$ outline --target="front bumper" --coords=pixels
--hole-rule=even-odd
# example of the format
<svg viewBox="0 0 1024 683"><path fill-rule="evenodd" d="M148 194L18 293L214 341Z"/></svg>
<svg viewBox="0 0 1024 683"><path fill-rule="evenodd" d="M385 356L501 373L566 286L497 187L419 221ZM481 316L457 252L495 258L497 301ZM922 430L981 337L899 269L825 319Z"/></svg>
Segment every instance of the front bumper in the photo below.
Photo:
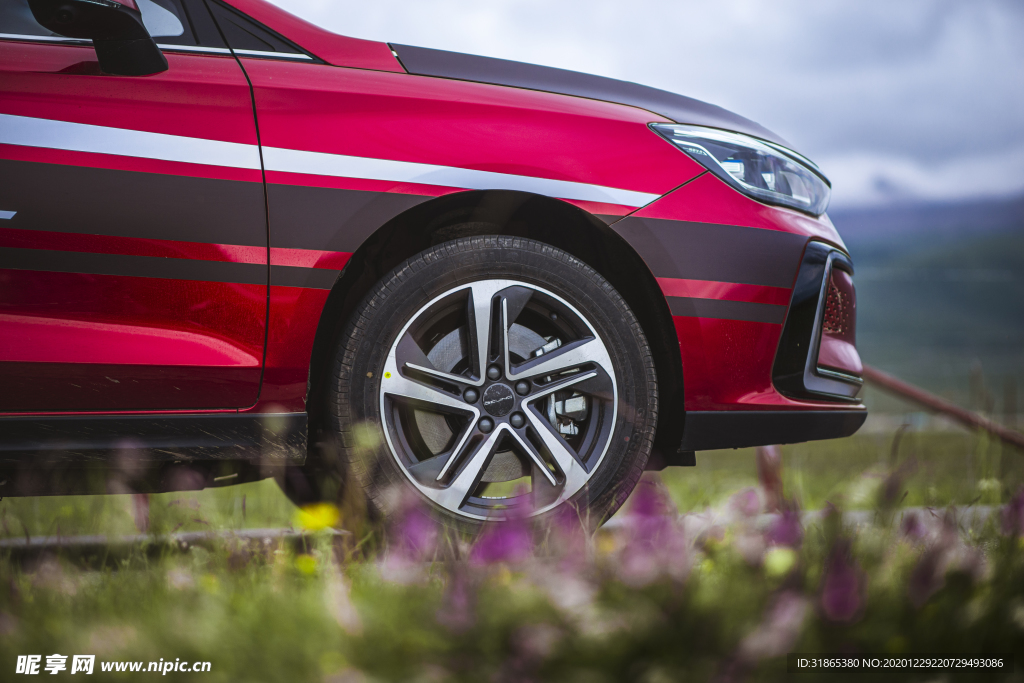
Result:
<svg viewBox="0 0 1024 683"><path fill-rule="evenodd" d="M684 452L785 444L845 437L853 434L861 427L867 416L866 408L844 410L756 411L688 411L685 416L684 433L680 451Z"/></svg>

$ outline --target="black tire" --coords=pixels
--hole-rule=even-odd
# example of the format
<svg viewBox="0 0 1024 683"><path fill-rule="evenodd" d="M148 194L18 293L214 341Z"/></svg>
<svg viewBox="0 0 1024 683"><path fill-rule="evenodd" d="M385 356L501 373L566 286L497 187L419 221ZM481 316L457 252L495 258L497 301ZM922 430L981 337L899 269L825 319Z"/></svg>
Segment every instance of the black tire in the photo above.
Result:
<svg viewBox="0 0 1024 683"><path fill-rule="evenodd" d="M425 315L424 306L458 288L480 282L519 282L523 288L507 288L501 292L531 291L523 307L540 305L549 294L549 307L568 303L603 344L614 370L610 393L595 394L593 399L572 390L547 389L548 397L527 405L525 396L519 414L520 423L532 405L570 405L564 397L561 404L553 404L557 396L584 396L579 427L569 417L554 416L558 429L577 430L577 434L560 438L590 440L592 459L580 468L589 477L580 489L539 516L546 516L566 504L576 507L595 527L616 511L636 485L650 456L659 402L654 362L642 327L620 295L598 272L566 252L533 240L495 235L456 239L426 250L402 263L381 279L353 313L338 343L326 405L331 427L337 432L339 460L354 479L360 483L370 507L386 516L400 504L394 493L400 486L414 491L418 486L388 440L404 427L380 391L390 348L397 348L399 334ZM529 357L512 367L509 328L533 335L501 312L505 304L497 293L489 303L499 325L504 325L504 343L495 330L495 320L489 321L493 343L504 344L505 365L512 379L501 379L511 385L516 367L559 360L557 348L544 357ZM480 527L482 521L421 496L438 519L450 526L471 531ZM543 382L552 387L565 378L598 376L602 367L584 364L555 376L536 377L534 390ZM485 396L479 397L480 416L465 429L466 434L480 432L485 418L498 423L511 417L487 417L485 410L498 410L494 401L484 407ZM568 475L550 464L551 497L558 491L554 481L561 476L562 495L568 496ZM524 471L532 471L540 498L539 467L513 452L513 456L525 462ZM494 452L514 437L510 423L506 436L495 436ZM524 438L538 444L537 422L530 423L535 430ZM586 381L572 380L582 386L607 380L605 375ZM483 363L477 364L481 392L490 386L483 384ZM541 458L550 457L542 445L534 446ZM476 289L466 295L471 310ZM451 455L452 462L476 456ZM487 468L501 452L485 458ZM481 493L472 500L492 500ZM534 421L539 409L525 417ZM557 313L548 314L552 321L558 321ZM382 410L387 411L388 420L382 420ZM593 336L572 343L583 344Z"/></svg>

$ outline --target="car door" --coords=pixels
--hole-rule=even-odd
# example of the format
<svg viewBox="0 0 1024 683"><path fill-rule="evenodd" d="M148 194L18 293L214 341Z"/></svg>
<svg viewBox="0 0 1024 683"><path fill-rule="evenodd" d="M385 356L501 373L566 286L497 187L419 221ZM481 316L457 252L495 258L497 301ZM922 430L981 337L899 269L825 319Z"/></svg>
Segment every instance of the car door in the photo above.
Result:
<svg viewBox="0 0 1024 683"><path fill-rule="evenodd" d="M168 58L168 71L144 77L112 76L101 72L90 43L55 36L35 22L25 0L3 0L0 11L0 412L129 411L229 409L254 405L259 395L267 315L267 227L262 172L250 88L202 0L136 0L147 27Z"/></svg>

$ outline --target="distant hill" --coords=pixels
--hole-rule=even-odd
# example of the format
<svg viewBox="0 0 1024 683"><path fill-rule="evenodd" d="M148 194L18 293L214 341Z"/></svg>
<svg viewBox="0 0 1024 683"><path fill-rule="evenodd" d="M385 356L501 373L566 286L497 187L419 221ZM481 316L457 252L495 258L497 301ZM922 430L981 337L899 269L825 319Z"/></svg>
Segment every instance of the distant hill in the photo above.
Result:
<svg viewBox="0 0 1024 683"><path fill-rule="evenodd" d="M858 296L858 345L866 361L948 397L967 407L981 408L981 400L970 391L971 374L981 368L990 394L1001 400L1005 384L1015 378L1017 386L1024 387L1024 196L1003 200L887 207L829 212L854 258ZM901 410L899 405L869 392L869 405L879 410Z"/></svg>
<svg viewBox="0 0 1024 683"><path fill-rule="evenodd" d="M946 239L971 234L998 232L1024 228L1024 195L1008 198L941 203L935 202L897 205L856 209L837 209L829 211L829 215L847 242L869 242L910 237L941 238Z"/></svg>

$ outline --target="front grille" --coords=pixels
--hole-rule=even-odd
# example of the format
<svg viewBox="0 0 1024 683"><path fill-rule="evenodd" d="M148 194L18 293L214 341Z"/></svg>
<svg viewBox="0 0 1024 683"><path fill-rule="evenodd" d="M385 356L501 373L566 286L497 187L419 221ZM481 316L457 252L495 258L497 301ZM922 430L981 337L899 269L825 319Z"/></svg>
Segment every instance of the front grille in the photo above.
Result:
<svg viewBox="0 0 1024 683"><path fill-rule="evenodd" d="M842 293L836 285L832 278L830 278L823 319L823 332L837 336L844 336L850 325L850 307L849 296Z"/></svg>

